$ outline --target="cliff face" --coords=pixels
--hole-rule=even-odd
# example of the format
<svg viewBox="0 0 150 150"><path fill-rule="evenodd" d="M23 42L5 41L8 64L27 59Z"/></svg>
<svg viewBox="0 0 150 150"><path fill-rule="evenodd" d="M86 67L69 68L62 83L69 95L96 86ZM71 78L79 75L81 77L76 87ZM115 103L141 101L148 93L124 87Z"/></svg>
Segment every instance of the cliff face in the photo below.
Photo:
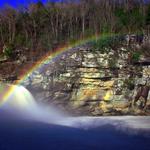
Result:
<svg viewBox="0 0 150 150"><path fill-rule="evenodd" d="M102 52L96 49L90 44L86 44L69 50L56 58L49 63L45 64L41 69L33 72L31 76L26 79L23 84L25 86L33 93L37 101L41 103L45 103L47 105L53 104L62 109L75 115L150 115L150 95L149 91L150 81L150 58L142 54L141 54L139 58L135 57L137 55L131 57L131 52L135 51L141 48L141 46L136 44L129 45L125 43L114 48L109 48ZM148 100L145 108L143 110L145 99L143 98L147 98ZM146 54L149 55L150 51L147 51ZM134 99L137 101L134 104ZM146 95L149 93L149 96ZM147 91L143 89L147 89Z"/></svg>
<svg viewBox="0 0 150 150"><path fill-rule="evenodd" d="M109 49L109 51L105 52L98 51L88 44L86 44L81 46L74 48L63 54L54 60L49 64L45 64L42 70L37 71L32 74L32 76L25 81L24 84L34 95L38 101L43 103L57 105L57 106L76 115L128 115L132 114L137 115L150 115L150 96L148 96L148 100L145 109L143 109L145 99L140 95L134 105L133 104L134 100L142 86L149 88L150 84L149 75L150 77L150 62L149 58L145 58L142 54L139 59L132 61L130 58L130 51L128 46L120 46L114 49ZM130 49L135 47L131 46Z"/></svg>

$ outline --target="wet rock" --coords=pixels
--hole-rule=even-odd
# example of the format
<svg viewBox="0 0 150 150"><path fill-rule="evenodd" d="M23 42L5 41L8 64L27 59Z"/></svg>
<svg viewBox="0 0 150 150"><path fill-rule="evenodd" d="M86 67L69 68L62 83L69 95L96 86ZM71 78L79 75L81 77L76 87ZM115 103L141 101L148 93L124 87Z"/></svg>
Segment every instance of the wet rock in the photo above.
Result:
<svg viewBox="0 0 150 150"><path fill-rule="evenodd" d="M145 111L143 110L138 111L137 108L132 108L131 104L132 104L139 84L143 85L145 84L149 85L150 65L145 63L140 63L140 65L129 63L128 60L129 51L125 43L125 46L122 46L115 50L111 49L106 52L102 53L96 50L92 51L92 47L85 46L81 46L73 49L60 56L57 60L45 63L45 66L29 75L23 83L26 87L30 87L32 90L34 95L41 103L42 101L48 105L53 104L61 107L59 108L70 112L74 115L92 115L96 116L103 115L138 115L144 112L148 114L149 112L149 104ZM148 105L150 100L150 96L148 96Z"/></svg>

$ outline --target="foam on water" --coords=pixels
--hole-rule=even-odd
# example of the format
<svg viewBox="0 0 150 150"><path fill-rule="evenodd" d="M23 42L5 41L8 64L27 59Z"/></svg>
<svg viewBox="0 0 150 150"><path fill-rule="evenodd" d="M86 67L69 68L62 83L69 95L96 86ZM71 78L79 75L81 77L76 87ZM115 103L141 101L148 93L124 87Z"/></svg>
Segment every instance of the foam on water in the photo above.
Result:
<svg viewBox="0 0 150 150"><path fill-rule="evenodd" d="M12 111L17 117L19 115L28 119L32 119L41 122L66 126L77 128L87 129L92 128L96 128L107 125L110 125L120 130L128 130L133 131L133 129L137 131L138 130L143 130L150 131L150 117L148 116L132 116L104 117L70 117L66 116L61 112L55 108L48 106L47 108L44 106L39 105L35 102L34 98L28 90L22 86L10 85L14 86L14 90L10 97L7 100L3 105L2 108L8 111Z"/></svg>

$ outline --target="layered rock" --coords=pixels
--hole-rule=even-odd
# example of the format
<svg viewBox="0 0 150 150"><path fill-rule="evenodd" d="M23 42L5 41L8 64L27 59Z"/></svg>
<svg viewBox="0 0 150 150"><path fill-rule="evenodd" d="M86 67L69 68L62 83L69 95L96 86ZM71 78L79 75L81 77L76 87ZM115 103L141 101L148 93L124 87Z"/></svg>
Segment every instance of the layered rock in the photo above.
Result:
<svg viewBox="0 0 150 150"><path fill-rule="evenodd" d="M144 60L132 63L129 59L130 52L127 49L127 47L120 47L114 50L110 48L109 52L103 53L100 51L94 50L92 46L83 45L70 50L64 53L57 58L53 60L49 63L45 63L45 65L38 71L33 72L33 73L23 84L33 93L37 100L37 101L48 104L53 104L60 108L70 112L76 115L128 115L132 114L141 115L145 115L150 113L149 107L149 103L150 97L148 97L147 108L144 110L140 108L141 100L138 100L135 107L132 107L132 104L137 91L137 86L141 84L144 85L145 83L149 86L150 67L150 63L148 58Z"/></svg>
<svg viewBox="0 0 150 150"><path fill-rule="evenodd" d="M140 85L150 87L150 58L144 55L140 56L139 60L132 60L131 53L134 49L135 53L142 45L131 44L133 45L124 44L112 49L110 48L106 48L105 51L100 51L94 48L91 44L86 44L71 49L58 56L50 61L44 62L42 67L30 74L22 84L30 90L34 95L36 100L40 103L44 103L47 105L55 105L60 108L75 115L142 115L150 115L150 92L148 96L147 106L144 110L142 106L143 100L141 96L134 106L133 105L134 100ZM12 80L11 76L8 76L5 81ZM16 74L13 80L17 79Z"/></svg>

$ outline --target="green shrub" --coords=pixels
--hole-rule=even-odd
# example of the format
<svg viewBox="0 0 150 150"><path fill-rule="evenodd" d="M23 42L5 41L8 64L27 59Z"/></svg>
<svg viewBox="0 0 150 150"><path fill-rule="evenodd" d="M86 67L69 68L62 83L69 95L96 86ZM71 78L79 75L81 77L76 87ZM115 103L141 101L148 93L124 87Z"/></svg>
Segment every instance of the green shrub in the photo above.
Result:
<svg viewBox="0 0 150 150"><path fill-rule="evenodd" d="M4 55L9 58L12 57L13 54L13 50L14 48L12 44L8 44L10 45L4 46L3 51Z"/></svg>
<svg viewBox="0 0 150 150"><path fill-rule="evenodd" d="M132 55L132 60L135 61L139 61L141 56L141 53L139 52L134 52Z"/></svg>
<svg viewBox="0 0 150 150"><path fill-rule="evenodd" d="M100 50L102 53L107 52L112 48L116 47L121 43L120 36L115 36L117 35L113 36L103 36L98 39L93 41L93 45L94 49Z"/></svg>

